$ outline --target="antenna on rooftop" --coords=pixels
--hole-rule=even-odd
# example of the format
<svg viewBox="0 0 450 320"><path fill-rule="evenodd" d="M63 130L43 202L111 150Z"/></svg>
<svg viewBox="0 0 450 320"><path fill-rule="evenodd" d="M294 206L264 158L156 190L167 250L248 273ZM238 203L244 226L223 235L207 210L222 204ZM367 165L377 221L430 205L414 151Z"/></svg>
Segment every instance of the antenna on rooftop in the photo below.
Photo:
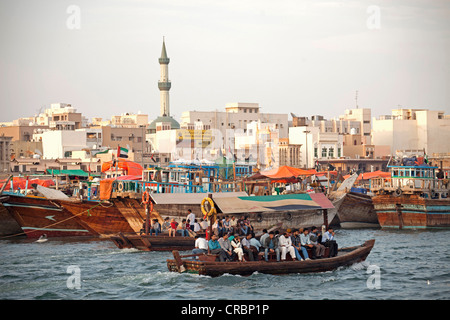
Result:
<svg viewBox="0 0 450 320"><path fill-rule="evenodd" d="M356 104L356 109L358 109L358 90L356 90L355 100Z"/></svg>

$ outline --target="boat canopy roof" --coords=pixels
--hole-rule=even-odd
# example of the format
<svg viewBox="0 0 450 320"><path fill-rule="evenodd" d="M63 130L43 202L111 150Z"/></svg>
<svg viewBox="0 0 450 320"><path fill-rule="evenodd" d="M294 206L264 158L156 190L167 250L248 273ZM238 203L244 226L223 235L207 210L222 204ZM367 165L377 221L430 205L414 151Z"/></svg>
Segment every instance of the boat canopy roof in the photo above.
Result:
<svg viewBox="0 0 450 320"><path fill-rule="evenodd" d="M259 196L237 196L231 197L213 198L214 201L219 208L221 212L225 214L232 213L266 212L271 212L296 210L327 209L332 209L334 207L330 200L322 193L312 193L308 194L291 194L281 195Z"/></svg>

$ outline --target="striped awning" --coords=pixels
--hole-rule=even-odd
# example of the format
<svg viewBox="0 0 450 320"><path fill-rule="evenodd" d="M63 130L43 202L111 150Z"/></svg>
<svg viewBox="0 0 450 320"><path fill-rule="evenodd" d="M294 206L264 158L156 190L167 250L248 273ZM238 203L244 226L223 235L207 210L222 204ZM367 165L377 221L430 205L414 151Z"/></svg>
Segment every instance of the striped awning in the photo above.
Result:
<svg viewBox="0 0 450 320"><path fill-rule="evenodd" d="M237 213L259 212L303 210L320 209L330 209L334 207L330 200L322 193L317 193L313 194L291 194L283 195L261 196L254 196L213 198L214 201L219 208L221 212L226 214Z"/></svg>

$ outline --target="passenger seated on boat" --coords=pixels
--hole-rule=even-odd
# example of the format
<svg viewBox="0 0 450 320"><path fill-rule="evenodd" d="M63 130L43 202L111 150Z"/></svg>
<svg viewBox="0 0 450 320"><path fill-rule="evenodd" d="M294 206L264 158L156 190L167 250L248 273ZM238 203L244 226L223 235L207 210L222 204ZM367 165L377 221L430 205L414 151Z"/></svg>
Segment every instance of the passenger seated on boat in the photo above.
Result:
<svg viewBox="0 0 450 320"><path fill-rule="evenodd" d="M203 219L203 217L200 221L200 225L203 231L206 231L208 229L209 225L208 221Z"/></svg>
<svg viewBox="0 0 450 320"><path fill-rule="evenodd" d="M193 227L193 231L196 233L200 231L201 231L201 227L197 220L198 219L194 219Z"/></svg>
<svg viewBox="0 0 450 320"><path fill-rule="evenodd" d="M162 225L162 229L161 231L162 233L169 232L170 228L171 228L170 221L169 217L166 217L164 220L163 224Z"/></svg>
<svg viewBox="0 0 450 320"><path fill-rule="evenodd" d="M257 258L257 251L256 253L251 249L250 240L252 236L252 234L250 233L243 238L242 242L242 246L244 253L246 253L250 261L255 261L255 253Z"/></svg>
<svg viewBox="0 0 450 320"><path fill-rule="evenodd" d="M319 235L318 228L314 226L313 226L309 235L309 238L311 243L314 247L315 257L320 259L321 258L324 256L325 250L325 246L321 244L318 242L320 233Z"/></svg>
<svg viewBox="0 0 450 320"><path fill-rule="evenodd" d="M329 257L333 257L337 255L338 251L338 245L335 239L335 234L332 227L328 227L327 231L323 234L322 239L322 243L325 247L329 247L330 248Z"/></svg>
<svg viewBox="0 0 450 320"><path fill-rule="evenodd" d="M231 233L236 233L237 231L237 225L238 221L235 217L235 216L232 215L230 219L230 223Z"/></svg>
<svg viewBox="0 0 450 320"><path fill-rule="evenodd" d="M279 237L279 244L281 252L281 261L285 261L287 253L289 252L290 256L291 256L292 260L296 260L296 257L294 247L292 246L291 233L289 228L284 234Z"/></svg>
<svg viewBox="0 0 450 320"><path fill-rule="evenodd" d="M226 232L218 241L220 245L220 246L225 253L226 256L226 260L231 261L233 261L236 255L236 254L237 253L233 252L233 248L229 239L228 240L229 234L227 233Z"/></svg>
<svg viewBox="0 0 450 320"><path fill-rule="evenodd" d="M186 219L183 219L181 223L178 227L178 233L179 233L183 236L189 236L188 228L187 227L186 223Z"/></svg>
<svg viewBox="0 0 450 320"><path fill-rule="evenodd" d="M172 218L170 223L169 236L173 236L174 237L176 236L176 232L178 224L175 220L176 219Z"/></svg>
<svg viewBox="0 0 450 320"><path fill-rule="evenodd" d="M141 235L145 233L146 225L146 219L144 219L142 227L140 230L140 233L139 234Z"/></svg>
<svg viewBox="0 0 450 320"><path fill-rule="evenodd" d="M245 237L249 231L249 227L247 225L243 224L240 226L239 233L239 234Z"/></svg>
<svg viewBox="0 0 450 320"><path fill-rule="evenodd" d="M253 233L249 233L242 242L243 246L251 251L253 255L253 260L249 252L247 253L249 257L250 261L254 261L258 261L259 248L261 247L261 243L256 239L255 238L255 234ZM244 251L245 253L245 248Z"/></svg>
<svg viewBox="0 0 450 320"><path fill-rule="evenodd" d="M237 254L239 262L240 261L244 261L244 257L243 259L244 254L241 239L240 241L240 236L237 234L235 234L233 239L231 242L232 247L234 248L233 251Z"/></svg>
<svg viewBox="0 0 450 320"><path fill-rule="evenodd" d="M302 248L306 249L301 251L304 256L306 261L307 260L310 260L307 250L308 248L312 250L313 246L310 241L309 236L309 230L308 228L304 228L302 233L300 235L300 241ZM311 253L314 254L314 251Z"/></svg>
<svg viewBox="0 0 450 320"><path fill-rule="evenodd" d="M158 219L154 219L153 218L152 223L150 230L150 237L154 232L157 237L158 233L161 233L161 226L158 221Z"/></svg>
<svg viewBox="0 0 450 320"><path fill-rule="evenodd" d="M272 230L270 233L269 231L269 236L265 238L263 245L264 249L265 249L264 253L265 261L269 261L268 258L268 254L271 253L275 252L276 253L277 261L280 261L280 252L278 236L277 238Z"/></svg>
<svg viewBox="0 0 450 320"><path fill-rule="evenodd" d="M300 254L301 251L304 256L306 255L307 257L307 253L306 249L301 246L300 233L298 229L294 229L293 232L293 234L291 236L292 245L294 248L295 254L297 259L300 261L304 260Z"/></svg>
<svg viewBox="0 0 450 320"><path fill-rule="evenodd" d="M226 216L224 220L223 219L223 224L224 232L227 233L232 233L231 224L231 222L229 216Z"/></svg>
<svg viewBox="0 0 450 320"><path fill-rule="evenodd" d="M193 254L207 254L208 252L208 244L207 240L203 237L199 235L196 235L195 238L195 247L192 251Z"/></svg>
<svg viewBox="0 0 450 320"><path fill-rule="evenodd" d="M218 236L214 234L211 237L211 238L208 243L209 252L212 254L218 255L219 261L224 262L227 258L225 254L225 252L221 247L219 242L218 241Z"/></svg>
<svg viewBox="0 0 450 320"><path fill-rule="evenodd" d="M260 242L262 247L263 247L264 242L267 236L268 238L269 234L267 229L263 229L262 231L262 235L260 236L259 241Z"/></svg>
<svg viewBox="0 0 450 320"><path fill-rule="evenodd" d="M253 251L256 258L255 260L258 260L258 254L260 251L261 246L262 246L260 241L256 239L254 233L253 234L252 232L251 237L249 240L252 251Z"/></svg>

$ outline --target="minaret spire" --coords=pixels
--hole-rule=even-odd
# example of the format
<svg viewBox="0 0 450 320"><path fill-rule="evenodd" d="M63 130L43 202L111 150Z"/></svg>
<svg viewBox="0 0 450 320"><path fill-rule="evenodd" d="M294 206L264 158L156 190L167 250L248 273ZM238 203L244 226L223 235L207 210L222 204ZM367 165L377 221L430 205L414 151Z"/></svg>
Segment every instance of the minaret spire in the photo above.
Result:
<svg viewBox="0 0 450 320"><path fill-rule="evenodd" d="M161 75L160 80L158 83L158 87L160 91L160 108L161 116L170 116L169 95L169 91L171 87L171 82L169 81L168 68L168 64L170 63L170 59L168 58L165 43L165 37L163 37L163 43L162 47L161 56L159 59L159 63L161 68Z"/></svg>

